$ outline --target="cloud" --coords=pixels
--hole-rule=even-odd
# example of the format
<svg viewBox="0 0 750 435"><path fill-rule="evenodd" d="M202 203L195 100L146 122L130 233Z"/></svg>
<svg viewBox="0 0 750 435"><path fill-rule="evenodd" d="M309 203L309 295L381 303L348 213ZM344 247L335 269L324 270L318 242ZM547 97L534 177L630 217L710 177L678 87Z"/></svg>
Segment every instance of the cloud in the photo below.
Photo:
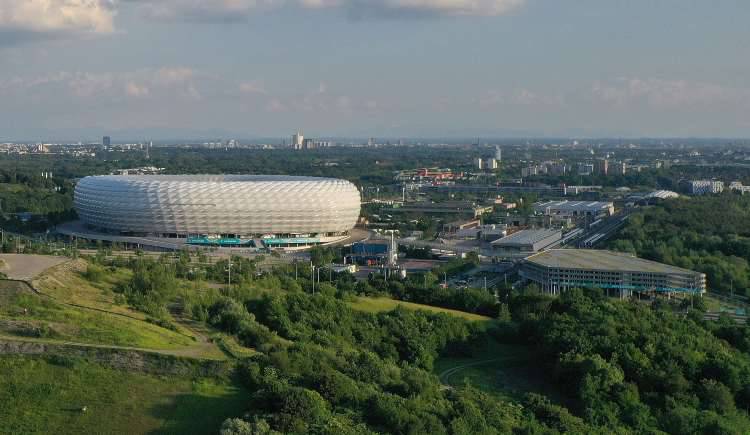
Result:
<svg viewBox="0 0 750 435"><path fill-rule="evenodd" d="M263 86L263 85L255 81L251 81L249 82L244 82L240 83L239 88L242 93L249 94L266 94L267 92Z"/></svg>
<svg viewBox="0 0 750 435"><path fill-rule="evenodd" d="M140 100L150 98L168 101L173 100L200 100L201 96L196 83L199 78L192 69L180 67L169 67L157 69L149 69L127 72L107 72L101 73L79 72L60 72L34 77L17 77L0 81L0 97L17 97L23 100L63 99L96 100L103 102L123 102L129 100Z"/></svg>
<svg viewBox="0 0 750 435"><path fill-rule="evenodd" d="M282 7L342 11L351 18L402 18L432 16L494 16L509 13L524 4L525 0L123 0L123 2L137 4L145 16L159 19L201 21L236 21L245 19L248 15L257 11L276 9Z"/></svg>
<svg viewBox="0 0 750 435"><path fill-rule="evenodd" d="M149 88L144 85L141 85L134 82L128 82L126 85L126 94L131 97L137 98L148 97L150 93Z"/></svg>
<svg viewBox="0 0 750 435"><path fill-rule="evenodd" d="M746 105L750 96L750 89L744 89L732 88L717 84L711 83L678 79L672 80L652 78L622 77L606 82L596 82L591 88L591 94L594 100L613 107L626 108L633 106L643 105L656 109L672 109L677 110L707 108L721 106L733 106Z"/></svg>
<svg viewBox="0 0 750 435"><path fill-rule="evenodd" d="M523 4L525 0L299 0L300 6L308 8L338 8L346 11L349 16L356 18L403 18L427 16L493 16L502 15L514 10Z"/></svg>
<svg viewBox="0 0 750 435"><path fill-rule="evenodd" d="M282 6L285 0L123 0L124 3L132 3L137 4L141 12L147 17L156 19L171 20L208 21L231 22L245 19L249 14L258 10L265 10Z"/></svg>
<svg viewBox="0 0 750 435"><path fill-rule="evenodd" d="M489 109L500 106L524 106L538 108L559 108L565 104L565 100L562 95L558 94L552 95L546 95L524 88L521 88L510 91L505 91L491 90L486 92L477 99L478 106L484 109Z"/></svg>
<svg viewBox="0 0 750 435"><path fill-rule="evenodd" d="M111 33L114 29L113 19L115 15L114 4L106 0L0 0L0 31L21 34L48 33L52 34L63 33Z"/></svg>

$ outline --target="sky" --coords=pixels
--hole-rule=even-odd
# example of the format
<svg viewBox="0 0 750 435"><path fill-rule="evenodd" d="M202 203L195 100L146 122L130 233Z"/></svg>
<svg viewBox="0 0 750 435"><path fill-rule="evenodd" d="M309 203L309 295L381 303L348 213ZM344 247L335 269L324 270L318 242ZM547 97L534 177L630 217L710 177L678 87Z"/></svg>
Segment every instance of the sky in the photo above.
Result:
<svg viewBox="0 0 750 435"><path fill-rule="evenodd" d="M750 2L746 0L129 0L0 0L0 141L91 139L107 134L116 139L225 138L286 137L300 130L310 137L647 137L750 137Z"/></svg>

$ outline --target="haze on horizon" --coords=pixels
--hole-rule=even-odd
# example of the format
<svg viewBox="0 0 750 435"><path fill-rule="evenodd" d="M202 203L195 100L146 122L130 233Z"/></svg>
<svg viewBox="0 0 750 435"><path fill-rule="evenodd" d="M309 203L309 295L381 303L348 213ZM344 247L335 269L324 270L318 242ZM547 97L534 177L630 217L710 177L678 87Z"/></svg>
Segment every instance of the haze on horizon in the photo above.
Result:
<svg viewBox="0 0 750 435"><path fill-rule="evenodd" d="M739 0L696 1L674 0L583 0L572 2L545 0L0 0L0 140L142 135L154 139L223 134L227 137L286 136L301 128L309 136L441 137L446 136L665 136L750 137L750 25L750 2Z"/></svg>

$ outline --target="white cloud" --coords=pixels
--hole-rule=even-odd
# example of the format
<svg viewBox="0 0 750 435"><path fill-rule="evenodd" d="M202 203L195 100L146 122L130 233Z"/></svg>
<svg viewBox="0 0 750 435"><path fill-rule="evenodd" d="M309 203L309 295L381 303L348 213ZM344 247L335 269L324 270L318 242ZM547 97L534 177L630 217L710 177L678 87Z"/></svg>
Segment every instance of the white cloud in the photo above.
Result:
<svg viewBox="0 0 750 435"><path fill-rule="evenodd" d="M159 98L167 101L171 99L196 100L201 98L196 82L196 73L189 68L173 67L172 68L148 69L129 72L107 72L101 73L79 72L59 72L37 77L17 77L0 81L0 96L34 98L66 99L70 98L118 102L130 99Z"/></svg>
<svg viewBox="0 0 750 435"><path fill-rule="evenodd" d="M521 88L510 91L489 90L479 97L477 101L480 107L487 109L499 106L525 106L539 108L558 108L564 105L565 101L562 95L558 94L552 95L546 95L524 88Z"/></svg>
<svg viewBox="0 0 750 435"><path fill-rule="evenodd" d="M625 108L635 105L644 105L657 109L683 109L706 108L720 106L732 106L746 104L750 95L750 89L738 89L712 83L683 80L670 80L655 78L622 77L608 82L596 82L591 89L591 93L595 100L612 106Z"/></svg>
<svg viewBox="0 0 750 435"><path fill-rule="evenodd" d="M242 93L251 94L266 94L267 92L263 86L263 85L255 81L250 81L248 82L244 82L240 83L239 88Z"/></svg>
<svg viewBox="0 0 750 435"><path fill-rule="evenodd" d="M250 13L255 11L277 7L284 4L284 0L123 0L127 2L137 3L144 14L150 18L165 19L180 19L185 18L199 21L203 20L212 21L232 21L244 18Z"/></svg>
<svg viewBox="0 0 750 435"><path fill-rule="evenodd" d="M128 96L137 98L148 97L150 93L149 88L143 85L138 84L134 82L128 82L126 85L126 93Z"/></svg>
<svg viewBox="0 0 750 435"><path fill-rule="evenodd" d="M218 20L231 21L245 18L249 14L258 10L267 10L286 6L307 9L326 9L343 11L351 17L362 18L394 18L416 16L444 15L449 16L491 16L505 14L523 5L526 0L123 0L138 4L144 14L152 18L167 19L184 19L213 21Z"/></svg>
<svg viewBox="0 0 750 435"><path fill-rule="evenodd" d="M0 30L36 32L81 32L108 33L114 30L113 19L116 13L109 1L105 0L0 0Z"/></svg>
<svg viewBox="0 0 750 435"><path fill-rule="evenodd" d="M372 17L397 17L415 15L481 16L493 16L505 14L521 6L525 0L339 0L301 0L302 4L321 1L325 3L334 3L334 6L344 8L353 16Z"/></svg>

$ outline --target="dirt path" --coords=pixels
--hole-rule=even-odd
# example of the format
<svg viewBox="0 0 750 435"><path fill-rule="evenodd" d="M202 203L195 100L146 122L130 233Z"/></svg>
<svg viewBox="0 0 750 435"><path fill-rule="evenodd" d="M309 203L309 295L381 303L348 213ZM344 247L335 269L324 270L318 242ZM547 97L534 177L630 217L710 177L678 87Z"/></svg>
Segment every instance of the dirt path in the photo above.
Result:
<svg viewBox="0 0 750 435"><path fill-rule="evenodd" d="M212 358L204 356L195 356L186 351L187 349L176 349L172 350L164 349L151 349L127 346L108 345L85 343L61 340L42 339L27 337L18 337L14 336L0 335L0 340L10 341L22 343L38 343L51 345L70 346L94 349L103 349L122 350L181 357L187 357L195 359L211 360L216 361L223 361L227 358Z"/></svg>
<svg viewBox="0 0 750 435"><path fill-rule="evenodd" d="M442 372L438 375L440 380L444 384L448 384L451 377L457 373L467 368L499 361L503 360L508 358L492 358L494 359L489 359L471 362L459 366L453 367Z"/></svg>
<svg viewBox="0 0 750 435"><path fill-rule="evenodd" d="M0 254L0 261L2 261L2 266L0 266L0 272L5 273L10 279L29 281L43 272L50 268L70 260L69 258L61 257L39 255L17 254Z"/></svg>

